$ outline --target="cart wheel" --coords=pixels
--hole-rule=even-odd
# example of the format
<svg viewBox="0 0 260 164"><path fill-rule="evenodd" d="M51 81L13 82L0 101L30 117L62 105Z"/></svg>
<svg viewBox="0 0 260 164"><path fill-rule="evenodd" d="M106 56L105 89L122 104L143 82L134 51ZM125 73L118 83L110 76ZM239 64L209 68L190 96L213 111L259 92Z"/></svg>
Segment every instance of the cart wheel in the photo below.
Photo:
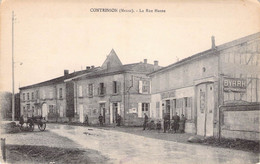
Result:
<svg viewBox="0 0 260 164"><path fill-rule="evenodd" d="M40 131L44 131L46 127L46 123L40 123L39 122L38 127Z"/></svg>
<svg viewBox="0 0 260 164"><path fill-rule="evenodd" d="M32 132L34 129L34 124L33 120L29 119L31 120L28 120L28 124L29 130L30 131Z"/></svg>

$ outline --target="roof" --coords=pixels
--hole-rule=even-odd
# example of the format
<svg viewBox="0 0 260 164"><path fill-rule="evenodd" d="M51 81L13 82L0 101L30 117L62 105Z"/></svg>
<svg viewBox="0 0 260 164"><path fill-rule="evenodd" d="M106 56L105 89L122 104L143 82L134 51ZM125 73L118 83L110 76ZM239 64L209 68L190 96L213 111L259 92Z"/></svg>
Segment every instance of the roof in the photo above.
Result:
<svg viewBox="0 0 260 164"><path fill-rule="evenodd" d="M113 48L111 51L104 62L101 67L103 68L112 67L121 66L122 64L122 63L118 57L115 51L114 50Z"/></svg>
<svg viewBox="0 0 260 164"><path fill-rule="evenodd" d="M123 65L115 67L112 67L108 69L106 68L100 69L96 71L84 74L74 77L73 77L67 80L73 80L77 79L78 80L86 78L93 78L101 76L104 76L112 74L118 74L127 72L131 72L147 74L153 72L154 70L162 68L163 67L153 65L153 64L144 63L140 62L141 63L135 63Z"/></svg>
<svg viewBox="0 0 260 164"><path fill-rule="evenodd" d="M37 87L46 86L56 84L63 83L64 81L64 80L75 77L76 76L77 76L91 72L98 70L101 67L95 67L97 68L93 68L88 70L83 70L71 73L67 75L62 76L49 80L35 84L22 87L19 88L20 90L32 88Z"/></svg>
<svg viewBox="0 0 260 164"><path fill-rule="evenodd" d="M231 41L215 47L214 49L209 49L205 51L198 53L174 63L160 69L147 74L151 76L160 72L163 72L167 70L181 65L185 63L190 62L196 59L210 55L216 55L217 53L218 52L231 47L244 43L250 40L254 40L255 39L260 38L260 32L254 34L235 40Z"/></svg>

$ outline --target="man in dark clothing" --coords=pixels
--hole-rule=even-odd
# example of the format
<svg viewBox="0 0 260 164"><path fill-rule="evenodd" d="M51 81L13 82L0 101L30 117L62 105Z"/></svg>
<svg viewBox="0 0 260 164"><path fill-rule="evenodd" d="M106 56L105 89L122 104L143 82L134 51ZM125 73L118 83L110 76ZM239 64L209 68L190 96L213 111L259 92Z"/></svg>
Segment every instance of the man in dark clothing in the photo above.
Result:
<svg viewBox="0 0 260 164"><path fill-rule="evenodd" d="M103 124L103 116L100 114L98 118L100 123L100 126L104 125Z"/></svg>
<svg viewBox="0 0 260 164"><path fill-rule="evenodd" d="M85 120L84 124L88 126L89 125L88 120L88 115L85 116Z"/></svg>
<svg viewBox="0 0 260 164"><path fill-rule="evenodd" d="M173 124L173 128L175 134L177 132L179 128L179 124L180 118L177 114L177 111L173 117L173 122L174 120Z"/></svg>
<svg viewBox="0 0 260 164"><path fill-rule="evenodd" d="M166 113L165 112L164 119L164 133L166 133L166 130L170 129L169 128L170 120L170 115Z"/></svg>
<svg viewBox="0 0 260 164"><path fill-rule="evenodd" d="M144 113L144 119L143 130L145 130L147 125L148 119L148 115L147 117L146 113Z"/></svg>
<svg viewBox="0 0 260 164"><path fill-rule="evenodd" d="M120 126L121 121L121 117L118 113L117 118L117 126Z"/></svg>

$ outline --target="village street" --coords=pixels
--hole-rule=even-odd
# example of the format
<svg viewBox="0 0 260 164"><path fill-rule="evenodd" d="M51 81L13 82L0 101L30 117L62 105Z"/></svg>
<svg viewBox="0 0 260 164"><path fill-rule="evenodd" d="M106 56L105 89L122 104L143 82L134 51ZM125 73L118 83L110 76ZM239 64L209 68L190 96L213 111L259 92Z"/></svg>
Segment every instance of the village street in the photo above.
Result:
<svg viewBox="0 0 260 164"><path fill-rule="evenodd" d="M241 151L228 149L211 147L191 144L186 144L149 138L126 133L117 131L88 127L49 124L48 127L49 131L53 132L61 136L66 137L70 139L78 144L84 148L92 149L98 151L103 155L111 159L112 163L242 163L258 163L258 156L257 154Z"/></svg>
<svg viewBox="0 0 260 164"><path fill-rule="evenodd" d="M4 134L2 137L6 138L6 144L11 145L23 145L46 146L56 148L66 148L79 149L85 151L85 156L89 159L90 163L199 163L242 163L240 164L249 163L257 163L259 160L259 155L254 153L244 151L207 146L197 145L199 144L178 143L173 140L162 140L161 137L155 138L128 133L126 133L127 128L121 128L124 132L116 130L112 128L99 128L67 125L55 124L48 124L45 131L41 132L37 129L32 132L25 132L13 134ZM137 128L141 133L148 134L153 134L159 136L163 136L165 135L169 137L174 136L163 133L151 133ZM84 159L78 159L78 163L85 163ZM34 161L34 159L30 159L30 161ZM26 160L22 158L19 160Z"/></svg>

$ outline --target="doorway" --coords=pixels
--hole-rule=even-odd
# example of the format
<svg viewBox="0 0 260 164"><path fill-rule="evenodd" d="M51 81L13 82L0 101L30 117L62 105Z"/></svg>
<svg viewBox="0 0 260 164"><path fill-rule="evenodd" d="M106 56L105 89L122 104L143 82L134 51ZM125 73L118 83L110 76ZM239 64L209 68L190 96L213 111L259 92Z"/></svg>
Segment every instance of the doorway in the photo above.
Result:
<svg viewBox="0 0 260 164"><path fill-rule="evenodd" d="M42 110L41 114L42 112L42 117L45 117L45 120L48 120L48 107L46 103L45 102L42 106Z"/></svg>
<svg viewBox="0 0 260 164"><path fill-rule="evenodd" d="M197 86L197 129L197 133L198 135L207 136L213 136L214 122L213 124L214 108L214 101L215 103L214 96L214 92L213 83L209 83L205 84L201 84Z"/></svg>
<svg viewBox="0 0 260 164"><path fill-rule="evenodd" d="M113 103L113 114L114 118L113 116L114 120L113 118L113 123L117 123L116 122L118 115L117 116L118 112L118 103Z"/></svg>
<svg viewBox="0 0 260 164"><path fill-rule="evenodd" d="M84 111L83 104L80 104L79 107L79 112L80 118L79 118L81 123L85 122L84 121Z"/></svg>
<svg viewBox="0 0 260 164"><path fill-rule="evenodd" d="M103 117L103 122L104 124L106 120L105 116L106 118L106 112L105 103L100 103L99 113L100 111L100 113Z"/></svg>

